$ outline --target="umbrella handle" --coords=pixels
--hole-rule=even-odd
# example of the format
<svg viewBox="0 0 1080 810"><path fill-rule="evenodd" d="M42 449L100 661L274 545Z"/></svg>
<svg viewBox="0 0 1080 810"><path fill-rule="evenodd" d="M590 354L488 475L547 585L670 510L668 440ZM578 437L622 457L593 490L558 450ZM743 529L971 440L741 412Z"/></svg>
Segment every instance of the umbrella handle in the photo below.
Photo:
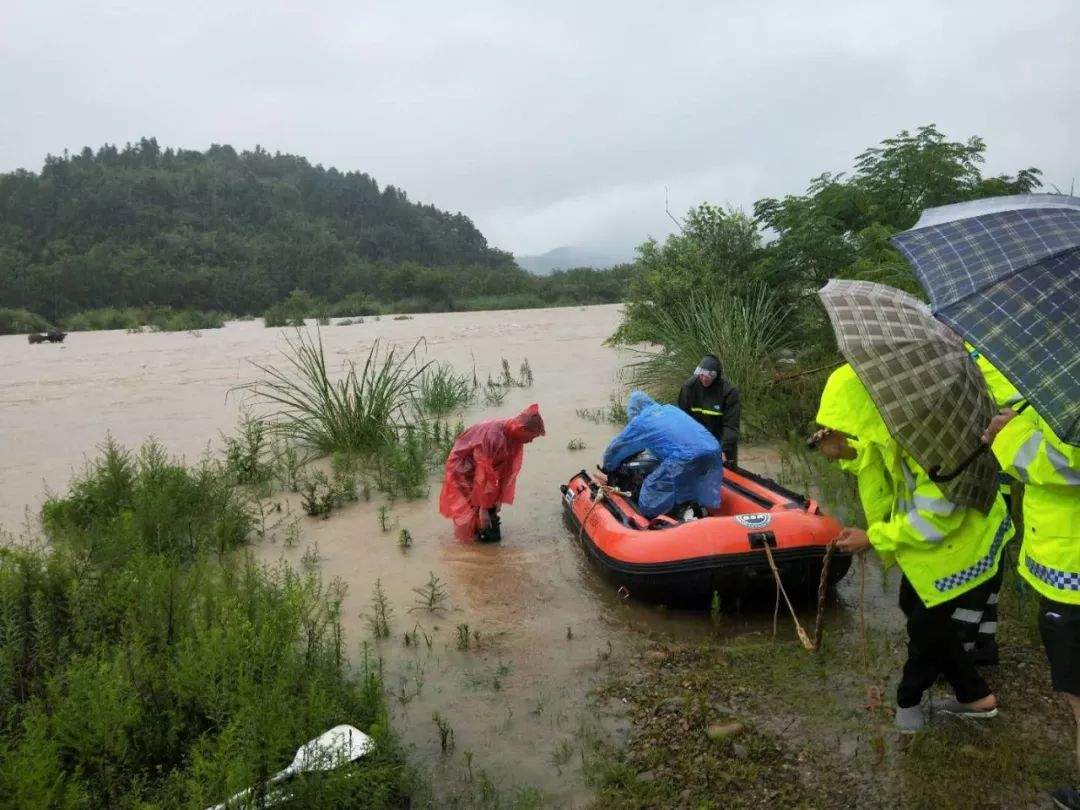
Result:
<svg viewBox="0 0 1080 810"><path fill-rule="evenodd" d="M989 445L981 444L950 473L946 474L941 473L940 465L931 468L928 472L929 478L935 483L941 483L948 482L954 479L959 475L983 453L989 449ZM1016 413L1021 413L1029 406L1029 402L1025 401L1016 409Z"/></svg>
<svg viewBox="0 0 1080 810"><path fill-rule="evenodd" d="M988 450L989 446L981 443L980 446L967 457L951 472L947 474L942 474L940 465L932 467L927 471L930 479L935 483L941 483L948 482L956 478L982 454Z"/></svg>

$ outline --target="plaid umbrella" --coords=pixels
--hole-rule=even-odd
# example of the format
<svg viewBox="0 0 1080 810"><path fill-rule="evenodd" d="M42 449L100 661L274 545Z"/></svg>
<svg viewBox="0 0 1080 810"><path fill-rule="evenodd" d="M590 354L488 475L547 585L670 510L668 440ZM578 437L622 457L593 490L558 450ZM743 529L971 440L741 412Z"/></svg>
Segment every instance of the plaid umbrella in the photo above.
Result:
<svg viewBox="0 0 1080 810"><path fill-rule="evenodd" d="M914 228L892 237L930 297L934 315L963 336L1000 369L1064 441L1080 446L1080 197L1053 195L1016 195L927 209Z"/></svg>
<svg viewBox="0 0 1080 810"><path fill-rule="evenodd" d="M964 464L981 446L981 435L995 410L983 378L957 335L933 317L926 304L897 289L876 283L833 279L818 292L832 323L839 347L876 404L891 436L926 470L954 470ZM979 453L957 478L938 484L952 502L988 512L995 499L998 467L991 453Z"/></svg>

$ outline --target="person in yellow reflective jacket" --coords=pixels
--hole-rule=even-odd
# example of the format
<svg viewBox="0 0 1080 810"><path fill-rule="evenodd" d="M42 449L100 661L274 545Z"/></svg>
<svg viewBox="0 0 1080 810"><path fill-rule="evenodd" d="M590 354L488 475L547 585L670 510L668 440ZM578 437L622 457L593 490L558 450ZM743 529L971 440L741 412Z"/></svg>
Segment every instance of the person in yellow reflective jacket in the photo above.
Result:
<svg viewBox="0 0 1080 810"><path fill-rule="evenodd" d="M988 443L1004 471L1025 484L1022 508L1024 529L1018 572L1040 596L1039 629L1050 665L1053 689L1065 695L1073 710L1077 725L1077 764L1080 769L1080 449L1062 441L1032 407L1019 412L1005 408L991 421L982 439ZM1052 794L1059 807L1080 809L1080 791L1063 787Z"/></svg>
<svg viewBox="0 0 1080 810"><path fill-rule="evenodd" d="M897 691L896 725L902 732L913 733L923 726L926 718L921 707L924 694L942 674L954 689L955 699L933 704L941 711L972 717L994 717L997 713L996 698L963 647L956 620L965 618L977 622L985 604L987 589L999 566L1000 554L1010 529L1004 502L997 500L988 515L951 503L923 470L889 434L869 394L848 364L832 373L823 392L816 421L823 427L812 438L822 452L855 476L869 529L844 528L837 545L844 551L861 552L872 545L887 566L896 563L903 573L898 602L907 619L908 656Z"/></svg>

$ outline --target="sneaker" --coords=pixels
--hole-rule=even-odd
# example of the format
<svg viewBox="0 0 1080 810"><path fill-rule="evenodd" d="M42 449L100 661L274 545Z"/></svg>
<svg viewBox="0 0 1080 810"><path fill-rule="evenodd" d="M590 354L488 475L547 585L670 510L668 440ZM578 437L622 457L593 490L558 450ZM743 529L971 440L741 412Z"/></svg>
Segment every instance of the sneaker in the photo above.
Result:
<svg viewBox="0 0 1080 810"><path fill-rule="evenodd" d="M1080 810L1080 791L1068 788L1061 788L1051 792L1050 795L1056 807L1062 810Z"/></svg>
<svg viewBox="0 0 1080 810"><path fill-rule="evenodd" d="M933 699L930 704L933 711L957 716L978 719L988 719L998 716L998 710L996 706L989 709L975 709L969 704L963 704L953 698Z"/></svg>
<svg viewBox="0 0 1080 810"><path fill-rule="evenodd" d="M895 726L901 733L908 734L913 734L921 730L925 724L925 717L921 705L909 707L897 707L894 722Z"/></svg>

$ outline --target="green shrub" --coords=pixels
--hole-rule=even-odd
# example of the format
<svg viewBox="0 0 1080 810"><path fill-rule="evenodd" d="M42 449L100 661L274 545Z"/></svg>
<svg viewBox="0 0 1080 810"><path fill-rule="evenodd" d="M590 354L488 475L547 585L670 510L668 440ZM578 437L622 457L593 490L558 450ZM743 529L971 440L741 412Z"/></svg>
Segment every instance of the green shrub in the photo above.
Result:
<svg viewBox="0 0 1080 810"><path fill-rule="evenodd" d="M51 537L64 539L68 544L125 559L138 551L168 555L189 560L204 549L224 552L246 542L254 521L244 500L233 490L229 478L220 468L207 462L191 469L169 459L161 445L150 442L134 455L109 439L102 448L101 455L73 480L66 498L48 498L43 507L43 524Z"/></svg>
<svg viewBox="0 0 1080 810"><path fill-rule="evenodd" d="M110 442L66 495L47 501L44 523L52 548L8 547L0 549L0 792L5 804L30 807L208 807L252 784L262 793L268 777L288 765L300 744L345 721L373 735L377 748L353 766L289 783L292 807L400 807L408 804L409 776L388 726L378 673L366 664L354 674L345 659L340 621L343 588L324 585L316 575L260 565L248 554L220 554L214 539L228 537L240 543L248 533L237 529L238 503L221 472L208 467L189 469L171 462L152 444L131 455Z"/></svg>
<svg viewBox="0 0 1080 810"><path fill-rule="evenodd" d="M48 331L52 328L48 321L39 315L24 309L0 308L0 334L12 334L35 333Z"/></svg>
<svg viewBox="0 0 1080 810"><path fill-rule="evenodd" d="M265 483L271 480L275 472L269 424L245 412L240 416L236 435L225 437L225 469L235 483L243 485L256 485Z"/></svg>
<svg viewBox="0 0 1080 810"><path fill-rule="evenodd" d="M187 309L175 310L168 307L162 307L145 310L140 314L140 324L148 325L159 331L168 332L223 328L224 324L224 317L218 313Z"/></svg>
<svg viewBox="0 0 1080 810"><path fill-rule="evenodd" d="M354 293L326 307L325 313L331 317L347 317L354 318L358 316L366 316L380 314L381 309L378 303L368 295L364 293Z"/></svg>
<svg viewBox="0 0 1080 810"><path fill-rule="evenodd" d="M64 327L69 331L89 331L106 330L137 329L142 323L139 311L133 308L124 309L109 307L105 308L86 310L68 317L64 322Z"/></svg>
<svg viewBox="0 0 1080 810"><path fill-rule="evenodd" d="M264 326L269 327L304 327L305 318L325 319L328 315L328 309L325 303L303 290L293 290L286 299L271 306L264 314Z"/></svg>

